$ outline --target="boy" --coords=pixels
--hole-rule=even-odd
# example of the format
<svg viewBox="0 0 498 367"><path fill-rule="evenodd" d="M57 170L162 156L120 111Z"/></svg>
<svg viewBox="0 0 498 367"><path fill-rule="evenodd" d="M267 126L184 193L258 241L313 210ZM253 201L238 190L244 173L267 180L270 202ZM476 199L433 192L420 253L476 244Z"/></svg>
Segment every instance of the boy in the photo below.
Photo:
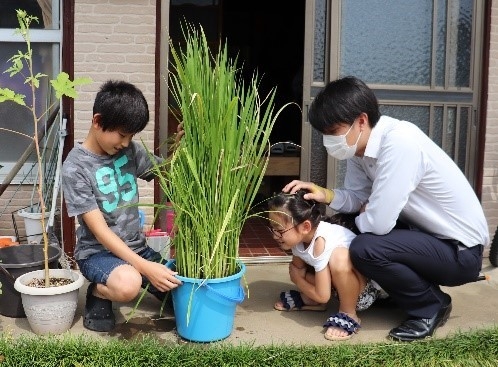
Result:
<svg viewBox="0 0 498 367"><path fill-rule="evenodd" d="M68 215L78 217L77 240L75 258L82 273L90 282L87 293L84 315L84 327L96 331L111 331L115 325L115 318L112 308L112 302L127 302L133 300L144 286L150 281L149 291L159 299L164 298L164 293L182 283L175 277L175 273L159 262L161 255L146 246L144 234L140 231L138 205L139 200L137 178L152 180L154 176L150 170L153 165L149 155L141 143L132 141L133 136L144 129L149 119L148 105L141 91L128 82L109 80L102 85L95 98L92 122L87 136L83 143L76 145L67 156L62 169L62 183Z"/></svg>

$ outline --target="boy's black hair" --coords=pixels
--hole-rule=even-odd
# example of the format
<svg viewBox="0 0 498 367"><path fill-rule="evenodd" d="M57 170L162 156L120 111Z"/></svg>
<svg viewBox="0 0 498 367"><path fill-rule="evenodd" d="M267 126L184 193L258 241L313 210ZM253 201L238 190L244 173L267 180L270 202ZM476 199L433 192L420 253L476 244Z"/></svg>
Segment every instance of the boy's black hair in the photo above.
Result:
<svg viewBox="0 0 498 367"><path fill-rule="evenodd" d="M127 134L134 134L143 130L146 126L149 120L149 112L147 102L143 94L137 87L130 83L124 81L108 80L101 87L96 96L93 107L93 115L97 114L101 114L100 125L104 131L118 131Z"/></svg>
<svg viewBox="0 0 498 367"><path fill-rule="evenodd" d="M337 128L338 124L345 123L352 125L356 118L362 113L366 113L368 117L370 127L374 128L381 115L379 109L377 98L371 89L361 80L353 76L349 76L331 82L326 85L324 89L320 91L311 104L309 111L309 120L311 125L317 130L322 133L333 134Z"/></svg>

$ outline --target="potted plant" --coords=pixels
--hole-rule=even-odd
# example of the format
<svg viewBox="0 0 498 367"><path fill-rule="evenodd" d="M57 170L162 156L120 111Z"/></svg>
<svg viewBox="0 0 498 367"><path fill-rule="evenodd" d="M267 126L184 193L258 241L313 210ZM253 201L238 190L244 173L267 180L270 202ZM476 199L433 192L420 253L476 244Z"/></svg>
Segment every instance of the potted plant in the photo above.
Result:
<svg viewBox="0 0 498 367"><path fill-rule="evenodd" d="M59 121L59 106L55 106L46 120L45 126L41 127L38 137L42 165L43 179L41 190L45 207L44 222L48 223L47 227L54 226L51 222L58 211L56 206L57 202L58 186L56 183L62 161L62 152L65 135L63 133L65 129ZM39 188L39 182L36 172L29 205L17 211L16 214L23 218L26 235L27 243L32 243L41 244L43 239L42 218L42 213L40 205L38 192ZM22 239L17 230L17 226L15 226L17 239Z"/></svg>
<svg viewBox="0 0 498 367"><path fill-rule="evenodd" d="M248 84L244 83L236 59L229 58L226 44L220 46L216 54L212 53L202 28L196 30L191 24L184 28L184 42L176 49L170 40L172 59L172 69L170 73L170 90L180 115L176 117L182 123L185 134L166 163L155 168L162 191L169 200L175 214L175 234L172 240L176 257L167 265L176 270L183 284L172 291L178 334L186 339L200 342L219 340L229 336L232 330L236 304L244 300L244 290L240 284L245 268L238 258L239 238L245 221L251 214L251 207L263 178L268 163L270 133L280 111L274 114L275 89L262 99L258 94L259 79L256 73Z"/></svg>
<svg viewBox="0 0 498 367"><path fill-rule="evenodd" d="M39 113L36 102L37 92L42 80L48 78L47 74L33 72L33 51L31 45L29 29L31 22L38 21L37 17L29 15L24 10L16 10L19 26L15 33L20 35L26 43L27 48L25 52L20 51L8 60L13 64L5 72L9 73L10 77L20 76L24 77L24 83L30 87L31 95L31 104L26 104L25 95L16 92L7 88L0 88L0 102L10 101L27 108L32 116L33 136L27 136L34 141L37 163L37 193L41 216L41 223L43 243L43 270L37 270L20 275L15 279L14 288L21 293L23 306L31 328L36 334L57 333L65 331L71 326L76 308L78 290L83 284L84 280L80 273L67 269L50 269L49 262L49 238L45 222L47 212L44 191L44 172L42 162L42 153L39 143L40 123L52 111L59 100L64 96L75 98L77 94L74 87L90 82L89 78L79 78L71 81L67 73L62 72L57 75L55 79L50 80L50 85L55 94L56 101L48 105L45 110ZM64 295L68 295L69 299L61 299Z"/></svg>

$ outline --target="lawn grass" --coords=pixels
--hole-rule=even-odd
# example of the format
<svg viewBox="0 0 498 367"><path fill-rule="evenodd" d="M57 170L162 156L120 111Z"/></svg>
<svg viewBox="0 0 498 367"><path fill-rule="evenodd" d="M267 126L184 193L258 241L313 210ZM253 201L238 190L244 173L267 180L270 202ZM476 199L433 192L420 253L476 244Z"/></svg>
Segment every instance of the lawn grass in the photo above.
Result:
<svg viewBox="0 0 498 367"><path fill-rule="evenodd" d="M167 344L151 337L132 341L93 339L87 336L24 337L14 338L4 335L0 337L0 367L46 366L55 367L69 366L73 367L100 366L124 367L133 366L147 367L162 366L176 367L185 366L199 367L230 366L314 366L338 366L342 367L357 366L365 367L374 366L400 366L404 367L417 366L450 366L481 367L498 365L498 327L456 334L451 337L410 343L401 343L391 342L371 344L357 344L333 343L329 346L276 345L266 346L254 346L246 344L238 346L231 346L222 342L207 344Z"/></svg>

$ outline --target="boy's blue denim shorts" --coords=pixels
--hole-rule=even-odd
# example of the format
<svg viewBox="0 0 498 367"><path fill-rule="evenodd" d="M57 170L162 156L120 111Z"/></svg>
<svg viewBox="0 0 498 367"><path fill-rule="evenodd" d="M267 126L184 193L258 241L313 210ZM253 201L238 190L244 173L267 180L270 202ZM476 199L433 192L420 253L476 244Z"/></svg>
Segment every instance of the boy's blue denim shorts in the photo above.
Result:
<svg viewBox="0 0 498 367"><path fill-rule="evenodd" d="M110 252L104 251L93 255L86 259L78 260L77 261L79 268L83 276L91 282L96 283L106 284L110 273L117 267L124 264L128 264L127 262L121 259ZM151 247L147 247L138 253L138 255L147 260L156 262L160 262L161 260L161 254L155 251ZM142 287L148 283L147 278L143 277ZM166 260L161 261L165 263Z"/></svg>

